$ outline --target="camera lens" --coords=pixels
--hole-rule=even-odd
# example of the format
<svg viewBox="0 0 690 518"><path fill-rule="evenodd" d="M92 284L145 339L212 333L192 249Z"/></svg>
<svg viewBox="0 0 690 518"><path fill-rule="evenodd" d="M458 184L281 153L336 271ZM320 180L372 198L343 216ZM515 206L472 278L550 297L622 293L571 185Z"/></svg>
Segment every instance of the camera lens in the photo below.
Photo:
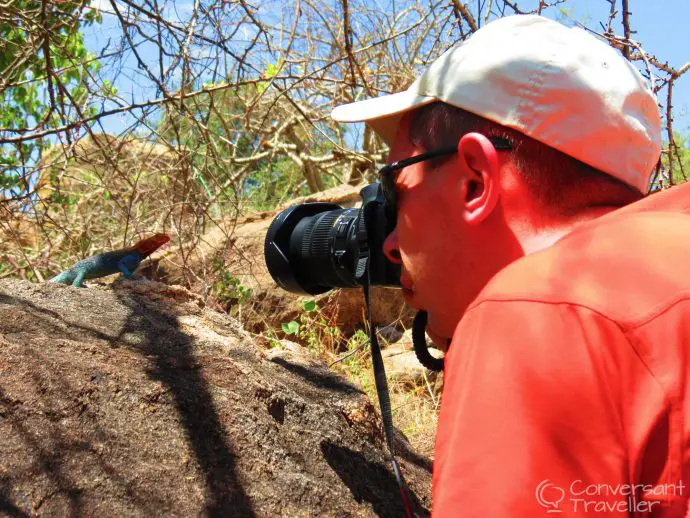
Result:
<svg viewBox="0 0 690 518"><path fill-rule="evenodd" d="M357 225L359 209L341 209L325 212L317 216L303 219L296 227L291 237L290 244L291 251L297 262L303 270L310 272L314 282L322 286L335 287L356 287L356 268L359 251L357 239Z"/></svg>
<svg viewBox="0 0 690 518"><path fill-rule="evenodd" d="M399 287L400 265L388 261L383 250L383 244L386 237L394 228L396 219L394 213L386 203L379 184L375 183L364 187L360 192L363 201L362 208L345 209L338 205L327 203L309 203L294 206L283 211L272 221L266 236L264 254L268 269L275 282L285 290L298 293L319 294L335 288L359 287L367 283L371 285Z"/></svg>
<svg viewBox="0 0 690 518"><path fill-rule="evenodd" d="M344 209L338 205L322 203L309 203L290 208L280 213L271 224L267 233L265 244L265 256L268 269L276 283L288 291L316 294L324 292L336 287L358 287L357 275L362 275L366 266L365 255L368 251L365 241L366 235L359 209Z"/></svg>

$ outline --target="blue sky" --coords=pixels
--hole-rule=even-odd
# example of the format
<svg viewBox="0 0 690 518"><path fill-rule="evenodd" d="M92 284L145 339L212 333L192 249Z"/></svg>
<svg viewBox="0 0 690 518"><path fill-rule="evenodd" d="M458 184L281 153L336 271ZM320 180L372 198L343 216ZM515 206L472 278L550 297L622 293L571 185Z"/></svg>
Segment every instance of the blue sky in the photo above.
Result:
<svg viewBox="0 0 690 518"><path fill-rule="evenodd" d="M690 21L690 0L630 0L630 4L632 28L638 32L632 37L640 43L645 50L677 68L690 61L690 31L687 26ZM569 8L573 19L584 22L591 27L598 27L598 23L607 19L610 6L607 0L570 0L563 4ZM674 125L675 129L685 134L690 134L690 71L675 82L673 102L675 117ZM108 39L112 37L112 45L117 44L121 35L120 30L112 16L104 13L103 24L87 29L85 41L87 47L93 52L98 53ZM140 86L133 83L127 69L137 67L131 55L126 61L124 69L113 74L114 83L122 97L127 100L141 100L146 97L155 95L155 92L144 92ZM105 130L114 133L119 133L133 122L131 118L123 116L115 116L103 121ZM175 4L177 8L177 17L184 18L189 15L193 2L178 0ZM538 0L520 0L519 4L524 10L538 4ZM109 0L93 0L91 5L109 6ZM558 16L558 9L551 9L545 13L554 18ZM620 23L614 27L617 34L623 34L623 29ZM144 57L155 61L156 54ZM404 2L398 2L398 9L404 8ZM472 0L467 2L472 8L476 3ZM145 55L148 51L143 47L139 50ZM149 54L155 49L150 45ZM665 103L665 97L659 100Z"/></svg>

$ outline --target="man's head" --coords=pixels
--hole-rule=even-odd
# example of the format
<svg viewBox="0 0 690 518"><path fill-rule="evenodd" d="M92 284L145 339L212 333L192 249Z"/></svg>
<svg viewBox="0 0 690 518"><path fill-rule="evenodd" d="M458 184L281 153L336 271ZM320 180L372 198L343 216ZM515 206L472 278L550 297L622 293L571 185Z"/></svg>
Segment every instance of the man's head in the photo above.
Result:
<svg viewBox="0 0 690 518"><path fill-rule="evenodd" d="M457 152L406 167L398 172L394 181L400 198L397 226L384 245L389 260L402 262L402 282L408 304L429 311L429 329L438 336L449 337L465 309L494 274L521 256L549 245L575 222L594 217L641 198L660 152L660 123L656 104L643 79L615 50L579 29L571 29L537 16L515 16L490 23L464 43L440 57L406 92L337 108L332 115L338 121L367 121L391 147L390 161L397 161L448 146L457 146ZM510 141L510 150L494 144L496 137Z"/></svg>

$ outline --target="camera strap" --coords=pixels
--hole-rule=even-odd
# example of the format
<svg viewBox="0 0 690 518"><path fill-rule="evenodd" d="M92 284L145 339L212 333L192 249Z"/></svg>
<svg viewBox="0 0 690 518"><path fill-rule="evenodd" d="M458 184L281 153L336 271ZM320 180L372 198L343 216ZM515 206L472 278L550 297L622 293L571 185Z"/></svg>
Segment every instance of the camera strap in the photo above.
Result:
<svg viewBox="0 0 690 518"><path fill-rule="evenodd" d="M391 462L396 480L400 490L400 495L407 518L414 518L421 515L412 511L408 490L396 459L393 440L393 425L389 391L381 351L372 317L372 311L370 301L370 273L364 276L363 288L367 310L367 316L369 323L369 334L372 360L375 382L387 445L391 455Z"/></svg>
<svg viewBox="0 0 690 518"><path fill-rule="evenodd" d="M428 316L426 311L419 311L416 315L413 322L412 333L413 342L415 353L418 359L423 366L432 371L443 371L444 367L444 359L435 357L430 354L426 342L425 333Z"/></svg>

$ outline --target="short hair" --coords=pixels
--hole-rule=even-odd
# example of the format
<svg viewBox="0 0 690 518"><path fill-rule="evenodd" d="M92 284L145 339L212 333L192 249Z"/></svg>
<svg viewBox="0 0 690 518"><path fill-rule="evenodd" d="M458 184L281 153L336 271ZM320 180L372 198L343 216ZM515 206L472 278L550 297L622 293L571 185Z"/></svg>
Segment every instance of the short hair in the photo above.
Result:
<svg viewBox="0 0 690 518"><path fill-rule="evenodd" d="M426 151L430 151L442 147L456 145L463 135L470 132L477 132L488 136L505 138L513 144L511 159L537 205L549 216L565 218L573 216L586 207L609 205L623 206L645 197L643 193L622 181L517 131L443 102L434 102L416 110L412 116L409 133L410 142Z"/></svg>

